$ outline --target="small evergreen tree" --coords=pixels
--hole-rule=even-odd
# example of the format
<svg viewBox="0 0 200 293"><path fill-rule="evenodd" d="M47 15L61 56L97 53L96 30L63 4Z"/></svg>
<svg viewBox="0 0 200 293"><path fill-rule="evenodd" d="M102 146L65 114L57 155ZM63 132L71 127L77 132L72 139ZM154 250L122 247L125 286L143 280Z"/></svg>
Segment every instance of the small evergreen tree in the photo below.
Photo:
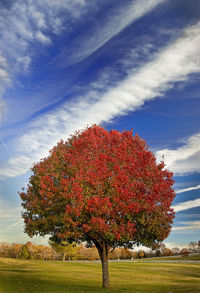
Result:
<svg viewBox="0 0 200 293"><path fill-rule="evenodd" d="M25 245L24 245L20 248L19 252L19 256L18 254L19 258L24 259L30 259L30 255L31 255L29 250L27 246Z"/></svg>

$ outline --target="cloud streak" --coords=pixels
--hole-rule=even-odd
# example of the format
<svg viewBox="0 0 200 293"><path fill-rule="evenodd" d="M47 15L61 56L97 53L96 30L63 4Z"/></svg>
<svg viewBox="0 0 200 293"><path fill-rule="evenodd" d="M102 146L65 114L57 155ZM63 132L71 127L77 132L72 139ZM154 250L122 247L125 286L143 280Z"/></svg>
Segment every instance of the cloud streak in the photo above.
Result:
<svg viewBox="0 0 200 293"><path fill-rule="evenodd" d="M200 160L200 134L196 134L188 138L182 146L176 149L164 149L159 151L158 150L156 154L159 160L164 154L164 160L167 167L168 168L177 174L181 175L187 173L200 172L200 165L196 163ZM183 191L179 191L176 193L180 193L188 190L187 189ZM188 189L189 190L191 190L200 188L200 187L196 188Z"/></svg>
<svg viewBox="0 0 200 293"><path fill-rule="evenodd" d="M192 208L199 207L200 205L200 198L198 199L192 200L183 202L173 206L171 207L173 208L175 212L179 212L185 210L191 209Z"/></svg>
<svg viewBox="0 0 200 293"><path fill-rule="evenodd" d="M3 163L0 169L0 178L13 177L26 173L29 169L32 163L47 155L49 149L53 147L61 138L65 139L73 132L86 126L94 123L109 122L117 116L126 114L129 111L134 111L140 108L147 100L151 100L164 95L164 92L173 87L176 82L184 81L188 80L191 74L198 73L200 70L199 52L200 38L199 32L200 28L200 22L186 29L181 37L158 53L154 59L141 67L136 73L131 71L126 79L118 83L115 87L108 89L103 93L91 88L85 96L74 101L65 103L58 109L43 115L42 117L34 121L30 126L30 130L16 141L17 151L17 156ZM180 157L179 163L181 164L182 160L187 159L187 150L191 148L190 157L198 153L200 136L199 134L189 139L185 149L184 156ZM194 164L189 167L189 171L195 171L199 170ZM184 164L183 172L188 172L188 167ZM173 167L168 160L167 162L169 166ZM163 154L163 150L156 153Z"/></svg>
<svg viewBox="0 0 200 293"><path fill-rule="evenodd" d="M90 37L84 37L80 38L80 35L75 45L77 48L74 54L74 51L71 56L67 62L72 64L81 61L102 47L110 40L122 31L131 24L146 14L150 12L154 9L160 4L165 2L167 0L137 0L135 1L130 1L130 3L125 6L123 5L116 11L112 11L108 17L104 18L104 22L99 29L94 28L96 30L91 32ZM65 49L59 57L62 61L64 56L69 55L68 49ZM58 62L58 58L56 58L56 62Z"/></svg>
<svg viewBox="0 0 200 293"><path fill-rule="evenodd" d="M200 189L200 185L196 185L198 186L189 187L184 189L177 190L176 193L177 194L190 191L195 190L196 190Z"/></svg>
<svg viewBox="0 0 200 293"><path fill-rule="evenodd" d="M1 5L0 18L1 35L0 50L0 119L1 119L3 110L5 106L2 98L1 97L6 87L15 78L18 73L28 73L34 54L34 45L41 46L39 47L50 45L52 42L51 38L56 35L61 34L71 22L75 20L77 21L80 16L85 13L86 1L82 0L77 0L73 1L69 0L50 0L52 1L46 0L41 1L37 0L33 1L23 1L18 0L12 1L11 5L7 8ZM64 12L65 17L62 16Z"/></svg>
<svg viewBox="0 0 200 293"><path fill-rule="evenodd" d="M18 218L21 212L21 208L17 208L12 205L4 200L1 200L0 198L0 218L1 220L4 219Z"/></svg>
<svg viewBox="0 0 200 293"><path fill-rule="evenodd" d="M195 221L191 222L182 223L187 225L185 226L177 227L173 227L172 229L173 231L188 230L188 229L191 230L196 229L200 229L200 221Z"/></svg>
<svg viewBox="0 0 200 293"><path fill-rule="evenodd" d="M0 50L0 120L1 120L4 107L4 102L2 97L4 90L5 86L9 84L11 81L9 72L8 67L7 61L6 60L3 56Z"/></svg>

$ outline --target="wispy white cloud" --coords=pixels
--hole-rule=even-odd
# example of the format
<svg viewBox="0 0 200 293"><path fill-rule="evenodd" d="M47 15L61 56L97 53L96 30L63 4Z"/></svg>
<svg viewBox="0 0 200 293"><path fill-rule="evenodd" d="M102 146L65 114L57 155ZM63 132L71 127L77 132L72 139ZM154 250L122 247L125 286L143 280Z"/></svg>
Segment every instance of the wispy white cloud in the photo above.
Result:
<svg viewBox="0 0 200 293"><path fill-rule="evenodd" d="M2 98L0 98L0 121L2 119L2 115L4 108L4 102Z"/></svg>
<svg viewBox="0 0 200 293"><path fill-rule="evenodd" d="M168 168L177 174L180 174L196 172L200 172L200 164L196 163L200 161L200 134L196 134L188 138L181 147L179 147L176 149L165 149L157 151L156 155L157 155L158 159L160 159L164 154L164 160L167 167ZM188 189L189 190L197 189L200 188L200 187L195 187L197 188ZM179 191L176 193L180 193L183 192L183 191Z"/></svg>
<svg viewBox="0 0 200 293"><path fill-rule="evenodd" d="M51 39L45 35L41 32L39 32L41 31L37 32L36 37L36 39L42 43L47 44L51 44Z"/></svg>
<svg viewBox="0 0 200 293"><path fill-rule="evenodd" d="M116 10L115 9L108 15L104 17L104 22L98 27L100 28L95 27L95 29L90 32L89 36L83 36L78 38L76 45L76 50L71 53L71 56L69 56L70 52L66 48L58 58L63 60L63 55L66 55L66 50L68 56L67 60L68 64L71 63L75 63L80 61L84 59L96 51L131 24L148 13L149 13L156 7L160 4L165 2L167 0L137 0L135 1L131 1L127 4L122 3L121 7ZM59 60L56 58L56 62ZM62 61L61 67L63 63Z"/></svg>
<svg viewBox="0 0 200 293"><path fill-rule="evenodd" d="M196 221L186 221L188 222L184 221L179 222L179 224L186 225L200 225L200 221L198 220L194 220Z"/></svg>
<svg viewBox="0 0 200 293"><path fill-rule="evenodd" d="M198 185L196 186L190 187L178 190L175 191L176 193L177 194L190 191L200 189L200 185Z"/></svg>
<svg viewBox="0 0 200 293"><path fill-rule="evenodd" d="M27 56L31 57L31 50L29 50L30 46L33 47L33 43L38 41L45 44L50 44L52 34L60 34L73 19L77 19L85 11L86 1L82 0L70 1L69 0L57 1L53 0L51 1L45 0L41 1L37 0L33 1L22 1L18 0L13 2L9 9L3 8L0 15L1 37L0 49L9 63L18 61L19 58L23 58Z"/></svg>
<svg viewBox="0 0 200 293"><path fill-rule="evenodd" d="M166 247L171 249L177 247L180 249L185 248L189 247L188 246L188 244L184 243L186 244L183 243L179 244L181 243L171 242L166 241L163 243L167 246ZM172 230L174 229L173 227Z"/></svg>
<svg viewBox="0 0 200 293"><path fill-rule="evenodd" d="M52 1L45 0L41 1L37 0L33 1L24 1L16 0L11 3L7 9L2 4L0 15L1 38L0 45L0 120L4 108L4 104L1 96L6 86L11 83L17 73L27 73L34 55L34 44L43 45L50 45L52 41L51 40L52 35L59 34L65 30L68 24L76 20L85 12L86 2L85 0L77 0L73 1L67 0L50 0Z"/></svg>
<svg viewBox="0 0 200 293"><path fill-rule="evenodd" d="M4 200L1 200L0 198L0 219L5 219L18 218L21 213L21 208L19 207L15 208L17 207L15 205L8 202Z"/></svg>
<svg viewBox="0 0 200 293"><path fill-rule="evenodd" d="M8 147L7 146L7 145L4 141L1 135L0 136L0 140L4 148L10 157L12 156L11 152L10 152Z"/></svg>
<svg viewBox="0 0 200 293"><path fill-rule="evenodd" d="M144 65L135 73L131 72L126 79L118 83L115 87L108 89L103 94L93 88L83 97L74 101L63 104L60 108L49 113L34 121L30 126L30 130L15 142L17 156L3 163L0 169L0 178L13 177L27 172L33 162L48 154L48 150L54 146L61 138L65 139L74 131L95 123L108 122L117 116L125 114L129 111L135 111L147 101L163 95L165 91L173 87L177 81L184 81L188 80L191 74L196 73L200 71L200 64L199 53L200 37L199 33L200 27L200 23L186 29L181 37L161 51L152 61ZM198 152L200 135L197 135L188 140L188 144L183 156L179 158L181 162L188 157L187 148L192 149L190 156L194 155ZM193 165L182 170L196 171L197 167Z"/></svg>
<svg viewBox="0 0 200 293"><path fill-rule="evenodd" d="M185 226L175 227L172 228L173 231L186 230L196 229L200 229L200 221L194 221L190 222L183 222L179 224L185 224Z"/></svg>
<svg viewBox="0 0 200 293"><path fill-rule="evenodd" d="M8 65L6 60L2 55L1 50L0 53L0 121L1 119L4 106L4 102L2 96L4 89L5 86L11 82L11 81L8 69Z"/></svg>
<svg viewBox="0 0 200 293"><path fill-rule="evenodd" d="M118 3L106 12L104 12L103 22L98 13L102 6L104 5L103 0L100 2L93 0L92 3L86 0L83 6L84 1L72 1L77 4L71 7L71 12L75 20L68 28L68 20L66 15L64 25L61 26L60 32L64 31L63 35L66 40L66 46L69 46L69 53L72 51L73 58L77 61L83 57L85 49L88 45L88 51L93 50L92 46L96 46L99 41L111 32L115 34L118 30L122 30L128 24L130 19L137 20L137 17L141 17L156 7L159 3L166 2L166 0L154 0L149 1L145 0L140 1L136 0L126 1L122 4ZM85 66L75 67L71 68L63 80L55 81L55 77L60 73L55 71L60 68L59 63L62 66L71 59L70 54L58 54L54 61L50 61L45 67L46 72L50 73L54 71L53 80L50 83L49 78L42 81L36 87L32 88L30 92L23 94L23 96L27 95L28 99L23 99L23 108L16 98L16 91L8 98L7 103L9 111L7 115L10 123L25 119L45 107L47 107L53 103L68 95L70 91L77 90L71 86L71 81L75 79L81 73L86 70ZM126 56L119 63L117 67L115 64L115 69L111 68L104 68L104 75L107 78L103 78L101 73L101 83L96 79L96 89L105 89L115 83L122 78L123 74L127 72L133 66L133 62L138 64L141 60L145 61L144 55L150 56L151 44L142 44L142 49L138 42L137 50L131 49L129 53L125 53ZM46 16L42 9L36 11L32 7L34 18L33 23L39 22L38 27L41 31L33 33L33 40L31 44L40 42L44 45L49 45L53 44L53 38L51 39L52 34L48 34L48 28L53 26L48 24ZM86 31L81 29L77 37L78 44L72 40L67 42L68 32L73 32L73 25L77 28L77 16L73 15L78 11L77 5L82 3L81 9L80 22L83 21L84 10L89 15L89 19L95 19L94 24L89 26ZM22 71L29 73L31 72L31 57L28 55L18 58L17 66ZM63 13L61 13L59 20L63 23ZM93 45L90 46L89 42L93 37ZM64 7L69 9L70 5L64 5ZM55 10L57 10L57 4L53 3L56 5ZM99 26L96 18L100 22ZM118 69L120 65L121 73ZM129 10L134 11L132 14ZM53 6L51 2L51 10ZM81 41L82 36L84 40ZM108 83L106 85L104 81Z"/></svg>
<svg viewBox="0 0 200 293"><path fill-rule="evenodd" d="M13 203L0 199L0 242L7 242L14 243L18 242L23 243L29 241L39 244L48 244L48 236L44 237L34 236L36 237L30 238L28 235L24 234L24 224L23 220L21 216L21 210L22 210L20 206L17 206Z"/></svg>
<svg viewBox="0 0 200 293"><path fill-rule="evenodd" d="M4 231L4 232L12 230L14 228L21 226L23 223L22 219L18 220L20 221L15 222L7 227L6 228Z"/></svg>
<svg viewBox="0 0 200 293"><path fill-rule="evenodd" d="M192 200L183 202L175 205L171 207L173 208L175 212L177 212L190 209L192 208L199 207L200 205L200 198L198 199Z"/></svg>

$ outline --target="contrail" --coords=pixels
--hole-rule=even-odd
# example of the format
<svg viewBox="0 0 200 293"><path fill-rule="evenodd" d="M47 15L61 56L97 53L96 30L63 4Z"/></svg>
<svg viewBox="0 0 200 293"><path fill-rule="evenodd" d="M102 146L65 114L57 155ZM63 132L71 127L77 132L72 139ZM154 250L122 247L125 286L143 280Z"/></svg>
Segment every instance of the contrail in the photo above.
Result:
<svg viewBox="0 0 200 293"><path fill-rule="evenodd" d="M20 220L13 224L9 226L6 230L7 231L8 231L13 228L19 225L22 221L21 218Z"/></svg>
<svg viewBox="0 0 200 293"><path fill-rule="evenodd" d="M10 157L12 157L12 155L4 141L1 135L0 134L0 139L3 145Z"/></svg>

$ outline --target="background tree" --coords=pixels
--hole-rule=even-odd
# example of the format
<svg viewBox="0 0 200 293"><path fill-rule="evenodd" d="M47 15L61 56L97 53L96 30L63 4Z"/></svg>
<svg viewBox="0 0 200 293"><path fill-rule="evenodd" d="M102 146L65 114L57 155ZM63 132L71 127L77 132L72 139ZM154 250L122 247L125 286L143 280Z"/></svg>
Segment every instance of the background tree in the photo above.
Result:
<svg viewBox="0 0 200 293"><path fill-rule="evenodd" d="M161 255L163 255L165 250L166 250L166 245L163 243L162 242L159 246L159 249L161 253Z"/></svg>
<svg viewBox="0 0 200 293"><path fill-rule="evenodd" d="M139 250L138 253L138 258L144 258L145 254L146 253L142 250Z"/></svg>
<svg viewBox="0 0 200 293"><path fill-rule="evenodd" d="M149 258L155 257L155 252L152 250L148 250L146 253L146 257Z"/></svg>
<svg viewBox="0 0 200 293"><path fill-rule="evenodd" d="M22 244L14 243L10 245L9 250L9 256L13 258L18 258L20 248L22 247Z"/></svg>
<svg viewBox="0 0 200 293"><path fill-rule="evenodd" d="M34 248L36 248L36 258L39 259L44 260L51 259L53 255L52 249L53 248L42 245L38 245Z"/></svg>
<svg viewBox="0 0 200 293"><path fill-rule="evenodd" d="M132 258L135 259L137 258L137 252L136 251L132 251Z"/></svg>
<svg viewBox="0 0 200 293"><path fill-rule="evenodd" d="M98 260L99 258L98 252L95 246L89 248L85 247L83 247L82 245L78 247L78 252L77 252L79 260L80 259L89 260L93 261L91 260Z"/></svg>
<svg viewBox="0 0 200 293"><path fill-rule="evenodd" d="M198 244L198 252L200 249L200 239L197 244Z"/></svg>
<svg viewBox="0 0 200 293"><path fill-rule="evenodd" d="M168 248L165 248L162 254L164 256L172 256L173 254L172 250Z"/></svg>
<svg viewBox="0 0 200 293"><path fill-rule="evenodd" d="M174 255L178 255L180 251L181 250L177 247L172 248L172 251Z"/></svg>
<svg viewBox="0 0 200 293"><path fill-rule="evenodd" d="M180 255L184 256L188 256L189 254L189 253L188 249L185 248L181 249L180 254Z"/></svg>
<svg viewBox="0 0 200 293"><path fill-rule="evenodd" d="M132 255L131 251L127 248L121 248L121 259L131 259Z"/></svg>
<svg viewBox="0 0 200 293"><path fill-rule="evenodd" d="M160 257L162 254L160 250L158 248L155 253L155 257Z"/></svg>
<svg viewBox="0 0 200 293"><path fill-rule="evenodd" d="M37 247L39 246L35 245L29 241L25 243L27 244L26 245L30 254L30 258L33 259L37 259Z"/></svg>
<svg viewBox="0 0 200 293"><path fill-rule="evenodd" d="M190 253L191 252L195 252L196 250L196 248L198 244L197 242L191 241L188 246L189 246Z"/></svg>
<svg viewBox="0 0 200 293"><path fill-rule="evenodd" d="M116 248L110 252L109 257L111 260L119 260L121 257L121 249L120 248Z"/></svg>
<svg viewBox="0 0 200 293"><path fill-rule="evenodd" d="M62 254L63 258L63 262L64 261L66 260L66 256L70 261L73 257L77 256L77 252L78 248L76 244L77 243L69 243L65 241L63 241L59 243L57 243L53 241L49 241L50 246L58 253Z"/></svg>
<svg viewBox="0 0 200 293"><path fill-rule="evenodd" d="M20 257L18 258L25 259L30 259L31 255L29 250L27 246L25 245L24 245L20 248L18 256Z"/></svg>
<svg viewBox="0 0 200 293"><path fill-rule="evenodd" d="M60 141L53 149L48 157L35 164L32 169L32 174L27 190L20 193L23 208L26 210L23 214L25 225L25 231L29 236L38 235L51 235L51 240L58 242L66 241L71 242L85 241L90 245L96 245L102 264L103 287L109 287L109 281L108 260L109 250L119 246L142 245L150 247L155 243L163 241L169 234L174 216L174 212L170 207L175 195L173 188L172 173L166 170L163 162L157 165L155 156L148 149L144 141L136 135L133 138L132 131L119 132L115 130L108 132L104 128L94 125L70 137L66 142Z"/></svg>
<svg viewBox="0 0 200 293"><path fill-rule="evenodd" d="M1 242L0 245L0 256L3 257L9 257L10 245L9 243L5 242Z"/></svg>

